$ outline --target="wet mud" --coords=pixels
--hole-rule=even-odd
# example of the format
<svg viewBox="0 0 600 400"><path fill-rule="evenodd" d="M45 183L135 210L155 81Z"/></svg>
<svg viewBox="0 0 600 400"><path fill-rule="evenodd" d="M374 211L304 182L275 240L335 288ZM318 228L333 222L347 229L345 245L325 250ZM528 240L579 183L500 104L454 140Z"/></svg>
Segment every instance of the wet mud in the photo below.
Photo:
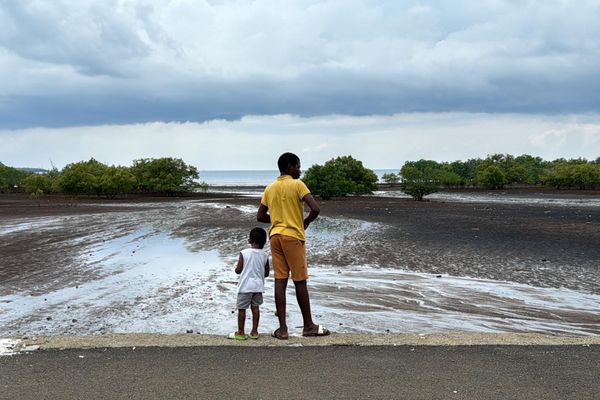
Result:
<svg viewBox="0 0 600 400"><path fill-rule="evenodd" d="M557 195L549 202L431 201L422 203L395 197L362 197L320 201L322 214L308 230L307 247L311 274L310 285L315 318L337 332L533 332L583 335L600 334L600 208L591 203L561 202ZM240 250L247 245L247 234L254 225L258 198L251 194L243 196L221 193L174 199L129 199L114 201L95 199L50 199L39 205L22 197L4 197L0 201L0 336L122 333L126 332L177 333L188 331L222 335L235 327L234 309L237 278L232 267ZM260 325L270 327L276 325L270 278ZM301 323L291 284L288 295L290 326L297 330Z"/></svg>

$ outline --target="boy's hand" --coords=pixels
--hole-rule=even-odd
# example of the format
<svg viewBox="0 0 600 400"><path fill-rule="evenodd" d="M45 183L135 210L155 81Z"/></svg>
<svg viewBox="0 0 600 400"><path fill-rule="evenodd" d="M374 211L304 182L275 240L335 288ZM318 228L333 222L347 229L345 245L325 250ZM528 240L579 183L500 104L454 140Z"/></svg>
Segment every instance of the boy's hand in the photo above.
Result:
<svg viewBox="0 0 600 400"><path fill-rule="evenodd" d="M264 205L261 203L258 210L257 215L257 220L258 222L269 223L271 222L270 216L268 213L268 207Z"/></svg>
<svg viewBox="0 0 600 400"><path fill-rule="evenodd" d="M235 272L236 274L240 274L242 271L244 266L244 262L242 254L241 255L241 251L238 258L237 266L236 264Z"/></svg>
<svg viewBox="0 0 600 400"><path fill-rule="evenodd" d="M309 214L304 220L304 229L306 230L312 221L314 221L318 216L320 212L320 209L318 205L310 193L308 194L307 194L302 198L303 202L307 204L310 210Z"/></svg>

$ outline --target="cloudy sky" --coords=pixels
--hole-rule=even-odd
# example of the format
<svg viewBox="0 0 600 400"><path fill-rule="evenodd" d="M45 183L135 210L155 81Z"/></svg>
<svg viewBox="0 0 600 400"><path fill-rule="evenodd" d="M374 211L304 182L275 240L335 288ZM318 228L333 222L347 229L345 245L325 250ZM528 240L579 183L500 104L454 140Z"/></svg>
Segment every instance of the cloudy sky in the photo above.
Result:
<svg viewBox="0 0 600 400"><path fill-rule="evenodd" d="M600 1L572 0L395 1L355 0L236 0L77 0L7 0L0 3L0 162L13 166L58 167L92 157L108 164L129 165L134 158L176 156L201 169L273 169L281 151L295 151L307 166L341 155L351 154L372 168L398 168L407 160L425 158L443 161L481 157L497 152L538 155L546 159L580 157L594 159L600 155Z"/></svg>

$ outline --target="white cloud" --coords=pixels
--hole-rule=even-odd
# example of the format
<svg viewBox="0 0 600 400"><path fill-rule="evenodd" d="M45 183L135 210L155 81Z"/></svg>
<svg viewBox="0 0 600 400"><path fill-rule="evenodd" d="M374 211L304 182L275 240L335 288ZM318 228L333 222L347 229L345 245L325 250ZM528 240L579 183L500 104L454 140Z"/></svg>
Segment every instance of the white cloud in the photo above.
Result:
<svg viewBox="0 0 600 400"><path fill-rule="evenodd" d="M531 144L537 148L560 147L564 145L568 138L570 128L561 128L559 129L552 129L545 131L540 134L532 136L530 140Z"/></svg>
<svg viewBox="0 0 600 400"><path fill-rule="evenodd" d="M341 155L352 155L371 168L400 168L405 161L424 158L442 161L483 157L493 153L530 154L550 160L561 157L569 158L584 157L595 160L600 154L600 115L542 116L454 113L411 113L388 116L330 116L306 118L289 115L263 116L249 116L237 121L214 120L203 123L154 123L50 129L46 128L0 131L0 161L12 166L50 167L50 159L60 168L69 163L94 158L108 164L130 165L133 159L170 156L181 158L202 170L217 169L276 169L276 159L284 151L298 152L305 168Z"/></svg>

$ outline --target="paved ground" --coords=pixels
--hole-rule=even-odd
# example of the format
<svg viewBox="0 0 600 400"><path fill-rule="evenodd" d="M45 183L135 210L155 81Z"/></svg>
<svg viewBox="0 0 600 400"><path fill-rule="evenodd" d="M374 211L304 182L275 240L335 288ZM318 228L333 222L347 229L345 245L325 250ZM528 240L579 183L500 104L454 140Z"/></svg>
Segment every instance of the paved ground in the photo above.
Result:
<svg viewBox="0 0 600 400"><path fill-rule="evenodd" d="M600 345L539 345L415 346L411 345L361 346L257 346L133 347L81 349L43 349L34 353L0 357L0 399L220 399L224 398L267 399L281 398L292 399L318 398L436 399L600 399Z"/></svg>

